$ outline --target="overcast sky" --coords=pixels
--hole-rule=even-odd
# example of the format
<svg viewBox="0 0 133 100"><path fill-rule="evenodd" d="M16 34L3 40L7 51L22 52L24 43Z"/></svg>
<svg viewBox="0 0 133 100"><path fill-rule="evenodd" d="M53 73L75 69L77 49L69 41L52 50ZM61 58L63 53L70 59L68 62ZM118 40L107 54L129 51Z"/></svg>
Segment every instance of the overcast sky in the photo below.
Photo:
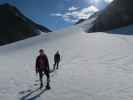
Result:
<svg viewBox="0 0 133 100"><path fill-rule="evenodd" d="M25 15L29 17L36 22L43 25L48 27L53 30L55 30L67 27L71 25L77 21L82 18L88 18L91 14L100 10L106 7L109 3L113 1L114 0L0 0L0 4L7 3L11 3L13 5L17 6L17 8L19 8L21 12L25 14Z"/></svg>

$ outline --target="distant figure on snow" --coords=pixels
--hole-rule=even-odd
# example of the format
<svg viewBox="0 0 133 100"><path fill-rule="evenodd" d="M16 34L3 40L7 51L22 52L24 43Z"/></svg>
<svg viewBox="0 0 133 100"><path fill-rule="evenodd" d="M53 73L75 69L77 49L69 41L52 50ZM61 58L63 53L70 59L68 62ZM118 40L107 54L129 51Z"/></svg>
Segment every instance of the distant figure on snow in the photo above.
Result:
<svg viewBox="0 0 133 100"><path fill-rule="evenodd" d="M57 51L54 56L54 63L53 68L54 70L59 68L60 59L61 59L59 51Z"/></svg>
<svg viewBox="0 0 133 100"><path fill-rule="evenodd" d="M49 62L46 54L45 54L43 49L40 49L39 51L40 55L37 57L36 62L36 73L38 74L39 72L40 84L40 88L44 87L43 86L43 75L45 74L47 78L47 82L46 89L50 89L50 83L49 85L50 81L50 75Z"/></svg>

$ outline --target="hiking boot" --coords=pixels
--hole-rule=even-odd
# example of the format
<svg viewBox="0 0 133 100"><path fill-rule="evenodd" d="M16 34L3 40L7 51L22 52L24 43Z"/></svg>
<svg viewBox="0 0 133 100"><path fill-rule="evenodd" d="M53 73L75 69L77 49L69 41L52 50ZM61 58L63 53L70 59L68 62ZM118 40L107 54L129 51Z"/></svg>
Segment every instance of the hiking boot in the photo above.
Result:
<svg viewBox="0 0 133 100"><path fill-rule="evenodd" d="M40 87L40 89L43 88L43 84L41 82Z"/></svg>
<svg viewBox="0 0 133 100"><path fill-rule="evenodd" d="M49 89L47 90L51 89L50 85L48 83L46 86L46 89Z"/></svg>

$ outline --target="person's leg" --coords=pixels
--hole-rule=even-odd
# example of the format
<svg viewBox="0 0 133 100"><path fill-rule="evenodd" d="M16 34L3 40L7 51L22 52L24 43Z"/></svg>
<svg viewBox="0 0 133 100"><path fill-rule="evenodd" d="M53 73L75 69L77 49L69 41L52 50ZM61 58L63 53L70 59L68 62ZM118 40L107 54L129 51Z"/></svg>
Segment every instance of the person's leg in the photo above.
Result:
<svg viewBox="0 0 133 100"><path fill-rule="evenodd" d="M57 62L57 65L56 69L59 69L59 62Z"/></svg>
<svg viewBox="0 0 133 100"><path fill-rule="evenodd" d="M40 84L40 88L44 87L43 86L43 75L42 71L39 72Z"/></svg>
<svg viewBox="0 0 133 100"><path fill-rule="evenodd" d="M53 70L55 70L56 64L56 62L54 62L53 66Z"/></svg>
<svg viewBox="0 0 133 100"><path fill-rule="evenodd" d="M50 89L50 75L48 71L46 71L45 74L47 78L47 83L46 88L49 89Z"/></svg>
<svg viewBox="0 0 133 100"><path fill-rule="evenodd" d="M57 68L57 61L55 61L54 68L55 71Z"/></svg>

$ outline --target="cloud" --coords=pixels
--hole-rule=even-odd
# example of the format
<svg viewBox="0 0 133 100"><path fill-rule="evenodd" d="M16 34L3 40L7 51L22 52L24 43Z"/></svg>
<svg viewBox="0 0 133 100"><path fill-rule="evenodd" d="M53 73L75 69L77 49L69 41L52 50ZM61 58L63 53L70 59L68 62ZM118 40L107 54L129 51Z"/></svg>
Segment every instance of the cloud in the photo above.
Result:
<svg viewBox="0 0 133 100"><path fill-rule="evenodd" d="M68 7L68 11L74 11L80 9L78 8L73 6L69 8Z"/></svg>
<svg viewBox="0 0 133 100"><path fill-rule="evenodd" d="M52 13L51 16L61 17L66 21L72 23L76 22L81 19L86 19L94 13L98 11L100 11L93 5L90 6L79 10L78 8L73 6L68 9L67 12L63 13L64 14L60 13Z"/></svg>
<svg viewBox="0 0 133 100"><path fill-rule="evenodd" d="M105 3L110 3L115 0L91 0L92 3L98 3L102 1L107 2ZM87 0L87 1L88 1L89 0Z"/></svg>
<svg viewBox="0 0 133 100"><path fill-rule="evenodd" d="M103 0L107 3L110 3L115 0Z"/></svg>
<svg viewBox="0 0 133 100"><path fill-rule="evenodd" d="M60 17L63 15L59 13L52 13L51 16L55 16Z"/></svg>

